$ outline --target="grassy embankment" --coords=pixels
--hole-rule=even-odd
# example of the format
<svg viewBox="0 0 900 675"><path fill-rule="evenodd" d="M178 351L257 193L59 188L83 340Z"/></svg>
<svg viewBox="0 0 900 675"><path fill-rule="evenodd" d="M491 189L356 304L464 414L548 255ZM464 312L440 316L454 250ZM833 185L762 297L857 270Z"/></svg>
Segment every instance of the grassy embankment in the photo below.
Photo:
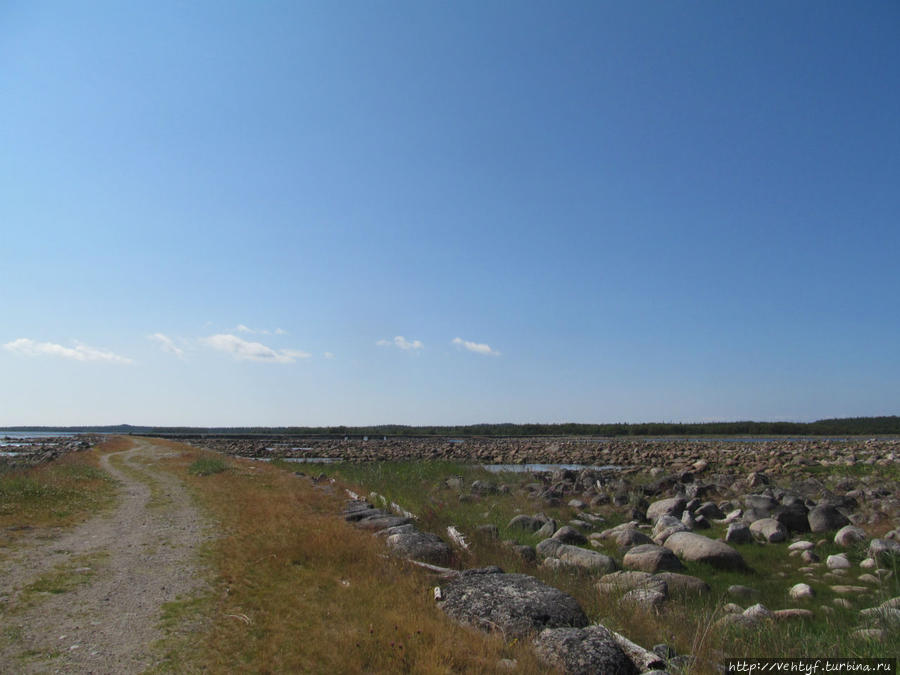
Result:
<svg viewBox="0 0 900 675"><path fill-rule="evenodd" d="M161 645L168 655L159 672L234 672L399 673L496 672L499 659L516 658L521 673L546 672L527 648L454 625L434 606L432 582L422 571L387 555L382 541L345 523L339 514L345 499L343 491L327 484L316 485L279 468L246 460L226 459L224 471L215 470L221 457L171 442L174 456L160 462L185 480L210 516L221 525L224 535L207 546L204 557L209 570L210 593L200 598L187 598L167 605L163 622L171 635ZM178 627L201 616L206 622L188 637Z"/></svg>
<svg viewBox="0 0 900 675"><path fill-rule="evenodd" d="M664 641L680 652L704 657L757 656L801 657L810 655L843 657L886 656L886 645L849 637L859 623L857 611L900 594L900 583L895 569L893 577L863 596L841 595L829 588L837 584L868 585L848 575L845 580L810 577L797 570L804 565L797 557L789 557L786 545L749 544L736 546L750 566L750 572L724 572L698 563L687 563L685 572L708 581L713 591L704 598L686 598L670 601L660 613L638 611L621 606L620 595L602 596L595 589L596 578L587 574L550 570L522 561L498 542L481 541L472 537L472 553L462 561L467 566L497 564L507 570L532 574L576 597L590 617L648 647ZM447 525L454 525L465 533L474 533L476 525L496 524L501 538L534 545L538 537L505 527L514 515L541 511L563 523L575 516L575 510L565 506L547 509L519 492L515 487L534 479L526 474L491 474L479 468L456 463L403 463L339 464L310 467L306 470L321 471L361 488L362 493L372 490L418 515L420 528L444 535ZM759 601L771 610L793 607L809 608L815 614L812 618L768 623L757 629L742 632L712 630L712 625L723 615L721 607L731 601L746 607ZM446 486L446 480L458 475L466 485L479 478L510 486L510 493L460 499L458 489ZM820 544L816 550L823 562L829 554L845 551L832 543L833 532L806 536ZM786 591L799 582L809 583L817 594L815 600L804 603L791 600ZM609 527L623 521L622 507L606 507L591 510L605 515ZM735 583L758 591L751 599L729 598L727 589ZM863 470L838 468L828 482L849 474L858 475ZM854 548L848 552L854 567L864 556L864 548ZM838 598L850 599L853 608L842 608L833 602ZM621 562L623 554L612 547L603 551ZM704 533L715 538L724 534L722 525ZM296 470L296 463L284 466ZM821 470L812 471L822 479Z"/></svg>

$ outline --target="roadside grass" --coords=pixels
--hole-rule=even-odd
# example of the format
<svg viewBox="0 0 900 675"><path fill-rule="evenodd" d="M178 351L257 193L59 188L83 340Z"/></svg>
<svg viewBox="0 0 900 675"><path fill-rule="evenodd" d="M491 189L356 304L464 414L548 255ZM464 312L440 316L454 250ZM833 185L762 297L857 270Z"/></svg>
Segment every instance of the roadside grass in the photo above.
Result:
<svg viewBox="0 0 900 675"><path fill-rule="evenodd" d="M223 472L227 467L225 462L220 457L201 457L192 463L188 468L189 473L199 476L208 476Z"/></svg>
<svg viewBox="0 0 900 675"><path fill-rule="evenodd" d="M526 646L455 625L435 606L432 589L436 582L427 573L387 554L383 541L344 522L339 515L346 497L341 489L324 482L318 484L272 465L246 460L229 460L231 470L203 477L188 471L195 461L218 456L174 443L181 453L159 463L181 476L225 534L208 546L212 589L204 598L185 599L167 607L163 622L171 634L161 645L167 659L156 672L214 672L405 673L497 672L499 659L516 658L519 673L548 673ZM195 621L198 613L206 617L201 631L178 630L183 621Z"/></svg>
<svg viewBox="0 0 900 675"><path fill-rule="evenodd" d="M112 506L115 500L116 481L99 467L97 450L69 453L52 462L28 468L18 469L0 469L0 529L4 530L6 541L0 540L0 547L14 540L24 532L32 529L68 527Z"/></svg>
<svg viewBox="0 0 900 675"><path fill-rule="evenodd" d="M734 546L746 560L751 570L728 572L697 563L686 563L684 572L704 579L713 589L707 596L672 598L660 612L647 612L622 605L621 593L602 596L596 591L596 576L578 571L549 569L524 561L502 543L480 540L473 533L480 524L496 524L503 538L534 546L539 538L535 534L508 530L506 524L515 514L542 511L562 524L575 516L575 509L565 506L548 509L522 495L518 487L535 479L527 474L493 474L474 466L440 462L385 462L365 464L338 463L315 466L314 472L332 476L364 496L372 490L417 515L418 526L446 537L446 526L454 525L470 538L471 551L459 561L468 567L496 564L508 571L529 573L576 597L590 618L620 632L646 648L664 641L682 654L693 654L698 660L691 673L713 672L709 659L767 655L790 657L821 655L840 657L882 657L887 653L885 644L852 638L851 634L860 624L858 611L900 594L897 572L862 595L843 595L832 590L833 585L870 586L851 575L824 578L826 556L845 551L859 574L858 562L866 555L863 547L844 549L833 543L834 532L802 535L817 544L815 551L822 561L813 575L798 570L806 565L797 557L790 556L786 544L747 544ZM760 602L771 610L799 607L813 610L813 618L766 623L750 631L714 629L714 623L724 615L722 607L730 601L745 607ZM447 478L462 477L466 485L477 479L508 485L509 492L459 501L459 489L447 486ZM809 583L817 595L812 601L801 602L790 599L788 589L798 582ZM607 518L602 529L623 521L622 508L606 506L590 510ZM727 592L731 585L749 586L757 592L750 598L733 598ZM621 562L623 553L612 546L600 550ZM725 534L720 525L701 533L716 538ZM835 604L837 598L849 599L854 607L845 608ZM283 468L296 469L297 464L275 463Z"/></svg>

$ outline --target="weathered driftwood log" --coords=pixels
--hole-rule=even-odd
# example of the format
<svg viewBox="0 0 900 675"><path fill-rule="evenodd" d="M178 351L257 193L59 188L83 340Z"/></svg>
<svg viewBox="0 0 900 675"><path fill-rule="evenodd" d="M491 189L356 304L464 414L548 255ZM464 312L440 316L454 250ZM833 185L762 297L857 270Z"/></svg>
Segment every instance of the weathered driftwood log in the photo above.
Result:
<svg viewBox="0 0 900 675"><path fill-rule="evenodd" d="M617 632L610 630L616 642L622 650L642 672L655 669L660 669L665 667L665 662L656 654L639 646Z"/></svg>

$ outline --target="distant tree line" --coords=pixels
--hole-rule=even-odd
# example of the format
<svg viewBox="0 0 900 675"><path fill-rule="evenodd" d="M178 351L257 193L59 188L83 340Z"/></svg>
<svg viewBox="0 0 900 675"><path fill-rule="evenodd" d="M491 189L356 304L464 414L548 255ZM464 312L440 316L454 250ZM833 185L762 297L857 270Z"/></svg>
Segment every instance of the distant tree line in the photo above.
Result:
<svg viewBox="0 0 900 675"><path fill-rule="evenodd" d="M577 423L545 424L532 423L524 424L480 424L460 426L413 426L401 425L298 427L160 427L124 425L104 426L50 427L3 427L0 434L19 431L56 431L61 432L178 435L234 435L247 436L264 435L350 437L372 436L431 437L591 436L608 437L713 436L753 435L758 436L789 436L900 435L900 416L825 419L807 423L791 422L758 422L752 421L693 423L675 423L661 422L630 424L626 423L591 424Z"/></svg>

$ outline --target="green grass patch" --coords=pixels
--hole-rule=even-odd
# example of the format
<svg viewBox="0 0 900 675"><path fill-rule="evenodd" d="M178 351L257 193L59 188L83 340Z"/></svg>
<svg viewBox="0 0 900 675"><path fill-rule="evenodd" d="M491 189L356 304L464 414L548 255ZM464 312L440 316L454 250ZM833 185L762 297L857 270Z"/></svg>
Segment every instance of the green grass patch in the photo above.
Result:
<svg viewBox="0 0 900 675"><path fill-rule="evenodd" d="M35 467L0 470L0 527L12 531L29 528L66 526L113 505L115 495L116 481L96 465L96 454L91 453L71 453L53 462Z"/></svg>
<svg viewBox="0 0 900 675"><path fill-rule="evenodd" d="M213 457L201 457L192 463L188 468L189 473L200 476L207 476L223 472L227 469L227 465L221 458Z"/></svg>

